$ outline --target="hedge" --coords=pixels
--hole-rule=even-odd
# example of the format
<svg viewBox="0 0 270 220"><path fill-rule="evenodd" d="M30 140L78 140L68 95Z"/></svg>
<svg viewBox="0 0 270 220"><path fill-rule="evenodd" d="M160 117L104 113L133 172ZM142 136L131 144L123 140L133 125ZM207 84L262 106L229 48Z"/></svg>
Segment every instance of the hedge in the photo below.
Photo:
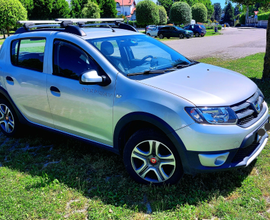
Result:
<svg viewBox="0 0 270 220"><path fill-rule="evenodd" d="M258 16L258 20L268 20L269 16L270 16L270 12L266 12L266 13L259 14Z"/></svg>

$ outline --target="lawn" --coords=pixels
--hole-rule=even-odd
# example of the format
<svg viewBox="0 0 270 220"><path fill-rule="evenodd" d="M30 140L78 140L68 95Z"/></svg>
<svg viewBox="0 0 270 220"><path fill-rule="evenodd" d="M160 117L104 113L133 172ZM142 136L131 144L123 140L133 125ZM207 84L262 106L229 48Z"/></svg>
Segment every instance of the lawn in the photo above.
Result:
<svg viewBox="0 0 270 220"><path fill-rule="evenodd" d="M213 219L217 218L226 219L270 219L270 146L269 142L257 159L246 168L217 173L193 176L185 175L177 185L166 185L159 187L141 185L134 182L126 172L119 156L97 148L92 147L82 142L42 130L25 128L31 134L26 134L21 138L16 139L4 137L0 132L0 219L87 219L139 219ZM213 58L208 58L201 61L238 71L254 80L265 94L266 99L270 104L270 95L269 82L265 82L260 79L262 71L264 54L260 53L242 59L225 61Z"/></svg>

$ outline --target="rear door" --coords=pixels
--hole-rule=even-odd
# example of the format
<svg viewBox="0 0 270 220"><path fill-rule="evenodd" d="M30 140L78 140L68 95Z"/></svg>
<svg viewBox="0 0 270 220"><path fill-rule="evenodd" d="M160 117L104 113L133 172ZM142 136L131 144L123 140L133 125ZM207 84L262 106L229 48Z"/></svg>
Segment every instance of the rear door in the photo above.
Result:
<svg viewBox="0 0 270 220"><path fill-rule="evenodd" d="M44 61L46 42L47 41L46 37L37 37L40 35L34 34L31 36L25 34L23 39L16 39L11 42L10 55L10 65L3 66L3 72L6 88L13 101L21 112L29 121L48 126L53 126L53 123L48 102L46 90L46 79L47 75L44 71L45 62Z"/></svg>

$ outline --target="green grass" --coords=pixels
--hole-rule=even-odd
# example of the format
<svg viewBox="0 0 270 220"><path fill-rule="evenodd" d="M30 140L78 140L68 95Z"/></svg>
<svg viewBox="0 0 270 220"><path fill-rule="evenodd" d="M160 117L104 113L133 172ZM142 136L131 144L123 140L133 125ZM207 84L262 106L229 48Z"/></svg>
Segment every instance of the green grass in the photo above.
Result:
<svg viewBox="0 0 270 220"><path fill-rule="evenodd" d="M15 139L0 135L0 219L86 219L143 219L209 219L213 218L228 219L270 219L270 146L269 142L255 162L244 168L218 173L197 175L193 177L186 174L177 185L156 187L137 184L128 175L121 160L118 156L104 150L93 147L82 142L42 130L26 128L31 134L22 134L23 138ZM225 61L212 58L204 59L200 61L231 69L242 73L254 80L262 90L270 104L269 82L260 81L263 64L263 54L257 54L242 59ZM150 205L152 213L146 213Z"/></svg>
<svg viewBox="0 0 270 220"><path fill-rule="evenodd" d="M0 39L0 45L2 45L3 44L5 39Z"/></svg>
<svg viewBox="0 0 270 220"><path fill-rule="evenodd" d="M219 31L218 29L218 32L214 32L216 31L209 29L211 30L207 30L206 33L205 37L213 36L220 35L222 34L220 29Z"/></svg>

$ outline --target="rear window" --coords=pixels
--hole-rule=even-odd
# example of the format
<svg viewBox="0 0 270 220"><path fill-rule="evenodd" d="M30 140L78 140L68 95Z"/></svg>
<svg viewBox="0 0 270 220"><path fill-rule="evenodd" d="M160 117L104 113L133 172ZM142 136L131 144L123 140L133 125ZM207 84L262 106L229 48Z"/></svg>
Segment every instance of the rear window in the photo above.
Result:
<svg viewBox="0 0 270 220"><path fill-rule="evenodd" d="M26 39L21 39L13 41L11 45L11 61L14 66L22 67L28 69L34 70L42 72L43 70L44 55L45 45L45 38L30 38Z"/></svg>

